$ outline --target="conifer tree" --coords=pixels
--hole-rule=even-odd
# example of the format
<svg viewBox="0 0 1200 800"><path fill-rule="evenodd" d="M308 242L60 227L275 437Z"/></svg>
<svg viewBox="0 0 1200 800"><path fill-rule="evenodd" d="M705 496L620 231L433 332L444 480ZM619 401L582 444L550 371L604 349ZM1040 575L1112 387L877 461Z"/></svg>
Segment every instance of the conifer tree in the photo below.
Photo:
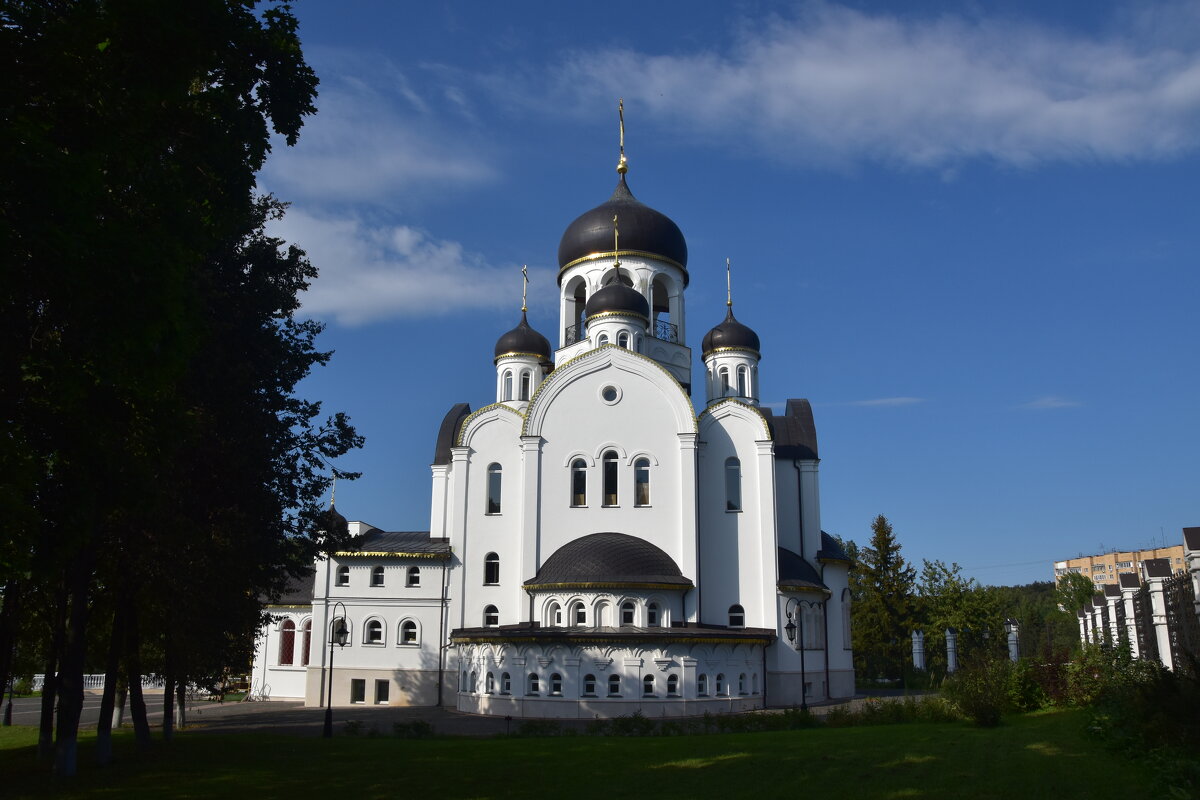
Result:
<svg viewBox="0 0 1200 800"><path fill-rule="evenodd" d="M859 596L853 607L853 641L856 672L862 678L900 678L909 648L910 636L914 614L914 599L915 569L905 561L891 525L885 516L879 514L872 524L872 537L869 545L860 549L855 583Z"/></svg>

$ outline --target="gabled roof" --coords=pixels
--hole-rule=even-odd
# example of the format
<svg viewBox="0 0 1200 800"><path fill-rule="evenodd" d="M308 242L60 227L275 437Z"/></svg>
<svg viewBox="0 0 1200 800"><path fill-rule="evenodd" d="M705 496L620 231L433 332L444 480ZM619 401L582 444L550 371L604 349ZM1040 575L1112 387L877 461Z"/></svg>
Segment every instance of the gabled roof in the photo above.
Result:
<svg viewBox="0 0 1200 800"><path fill-rule="evenodd" d="M1136 573L1118 573L1118 580L1120 588L1137 588L1140 586L1140 582Z"/></svg>
<svg viewBox="0 0 1200 800"><path fill-rule="evenodd" d="M1106 597L1119 597L1121 593L1120 586L1116 584L1109 584L1105 583L1103 587L1103 592Z"/></svg>
<svg viewBox="0 0 1200 800"><path fill-rule="evenodd" d="M364 533L351 539L350 548L335 554L340 557L365 556L388 556L418 558L450 558L450 548L447 538L431 538L428 531L406 532L389 532L372 528Z"/></svg>
<svg viewBox="0 0 1200 800"><path fill-rule="evenodd" d="M774 415L769 408L759 408L766 418L774 440L775 457L780 459L819 460L815 427L810 402L805 399L788 399L783 416Z"/></svg>
<svg viewBox="0 0 1200 800"><path fill-rule="evenodd" d="M1200 551L1200 527L1187 527L1183 529L1185 549L1191 551Z"/></svg>
<svg viewBox="0 0 1200 800"><path fill-rule="evenodd" d="M453 406L445 416L439 430L436 443L433 464L449 464L451 459L451 449L456 441L464 420L471 414L470 404L460 403Z"/></svg>
<svg viewBox="0 0 1200 800"><path fill-rule="evenodd" d="M1154 559L1148 559L1143 562L1146 572L1147 577L1169 577L1172 575L1169 558L1156 558Z"/></svg>

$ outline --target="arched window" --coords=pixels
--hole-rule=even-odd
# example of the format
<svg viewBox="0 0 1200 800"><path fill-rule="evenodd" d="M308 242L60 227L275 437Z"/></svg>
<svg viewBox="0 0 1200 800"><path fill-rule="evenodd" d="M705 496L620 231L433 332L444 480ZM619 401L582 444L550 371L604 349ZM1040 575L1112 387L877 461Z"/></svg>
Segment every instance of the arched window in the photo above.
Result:
<svg viewBox="0 0 1200 800"><path fill-rule="evenodd" d="M728 621L729 627L744 627L745 623L745 615L743 607L738 604L734 604L729 609Z"/></svg>
<svg viewBox="0 0 1200 800"><path fill-rule="evenodd" d="M470 676L470 680L469 689L473 693L477 691L477 671L472 671Z"/></svg>
<svg viewBox="0 0 1200 800"><path fill-rule="evenodd" d="M420 587L420 568L415 566L409 568L407 572L406 586L410 587Z"/></svg>
<svg viewBox="0 0 1200 800"><path fill-rule="evenodd" d="M627 601L622 602L620 610L622 626L631 626L635 624L635 604L631 601Z"/></svg>
<svg viewBox="0 0 1200 800"><path fill-rule="evenodd" d="M630 336L628 332L623 331L617 334L617 343L620 347L628 349L630 344Z"/></svg>
<svg viewBox="0 0 1200 800"><path fill-rule="evenodd" d="M732 394L732 389L730 379L729 371L727 367L721 367L718 371L718 376L720 392L720 396L728 396Z"/></svg>
<svg viewBox="0 0 1200 800"><path fill-rule="evenodd" d="M530 399L531 383L531 373L528 371L522 371L520 377L520 390L519 399L522 401L526 401Z"/></svg>
<svg viewBox="0 0 1200 800"><path fill-rule="evenodd" d="M487 487L486 514L492 515L501 513L501 496L502 470L500 465L496 463L491 463L487 469Z"/></svg>
<svg viewBox="0 0 1200 800"><path fill-rule="evenodd" d="M553 696L562 696L562 676L556 673L551 675L550 682L550 687L549 694Z"/></svg>
<svg viewBox="0 0 1200 800"><path fill-rule="evenodd" d="M503 672L501 678L501 688L500 693L504 695L509 695L511 692L511 678L509 672Z"/></svg>
<svg viewBox="0 0 1200 800"><path fill-rule="evenodd" d="M598 336L597 341L598 345L602 346L608 344L609 340L607 335L602 333Z"/></svg>
<svg viewBox="0 0 1200 800"><path fill-rule="evenodd" d="M371 587L384 587L384 578L385 574L383 566L377 566L372 569L371 576Z"/></svg>
<svg viewBox="0 0 1200 800"><path fill-rule="evenodd" d="M513 375L511 371L505 371L503 375L503 388L502 399L505 401L511 401L513 398Z"/></svg>
<svg viewBox="0 0 1200 800"><path fill-rule="evenodd" d="M556 602L551 602L547 608L546 619L546 624L550 626L561 626L562 622L562 610L560 605Z"/></svg>
<svg viewBox="0 0 1200 800"><path fill-rule="evenodd" d="M285 620L280 627L281 636L280 639L279 658L278 662L280 666L291 666L294 662L295 638L295 623L291 620Z"/></svg>
<svg viewBox="0 0 1200 800"><path fill-rule="evenodd" d="M759 693L758 682L758 674L753 672L752 679L752 693L756 695Z"/></svg>
<svg viewBox="0 0 1200 800"><path fill-rule="evenodd" d="M654 696L654 677L652 674L644 675L643 682L643 696Z"/></svg>
<svg viewBox="0 0 1200 800"><path fill-rule="evenodd" d="M583 339L585 334L585 316L586 298L584 285L582 282L575 287L571 302L572 308L573 330L568 329L564 344L568 345Z"/></svg>
<svg viewBox="0 0 1200 800"><path fill-rule="evenodd" d="M485 693L490 695L495 693L495 681L493 673L487 672L485 680Z"/></svg>
<svg viewBox="0 0 1200 800"><path fill-rule="evenodd" d="M345 587L349 585L349 567L344 565L337 567L336 574L335 585L339 587Z"/></svg>
<svg viewBox="0 0 1200 800"><path fill-rule="evenodd" d="M805 623L805 649L820 650L825 648L825 621L822 605L804 607Z"/></svg>
<svg viewBox="0 0 1200 800"><path fill-rule="evenodd" d="M647 627L658 627L660 624L660 610L657 603L650 603L647 607Z"/></svg>
<svg viewBox="0 0 1200 800"><path fill-rule="evenodd" d="M539 678L536 673L531 673L528 675L527 694L532 695L537 695L540 693Z"/></svg>
<svg viewBox="0 0 1200 800"><path fill-rule="evenodd" d="M574 507L582 507L586 506L587 463L582 459L575 459L571 465L571 505Z"/></svg>
<svg viewBox="0 0 1200 800"><path fill-rule="evenodd" d="M417 622L410 620L405 620L400 627L400 643L403 645L417 645L419 642Z"/></svg>
<svg viewBox="0 0 1200 800"><path fill-rule="evenodd" d="M614 696L619 697L621 693L621 680L619 675L614 674L609 676L608 681L608 694L610 697Z"/></svg>
<svg viewBox="0 0 1200 800"><path fill-rule="evenodd" d="M500 564L498 555L495 552L487 554L485 558L484 583L490 585L494 585L499 583L499 572Z"/></svg>
<svg viewBox="0 0 1200 800"><path fill-rule="evenodd" d="M715 684L715 693L717 696L721 696L725 694L725 677L723 673L719 673L716 677Z"/></svg>
<svg viewBox="0 0 1200 800"><path fill-rule="evenodd" d="M740 695L746 695L746 673L740 673L738 681L738 690Z"/></svg>
<svg viewBox="0 0 1200 800"><path fill-rule="evenodd" d="M697 681L697 692L698 696L708 696L708 678L707 674L699 674Z"/></svg>
<svg viewBox="0 0 1200 800"><path fill-rule="evenodd" d="M582 602L577 602L572 605L571 618L572 625L579 626L586 625L586 608Z"/></svg>
<svg viewBox="0 0 1200 800"><path fill-rule="evenodd" d="M583 696L594 696L596 693L596 677L592 674L588 674L584 676L583 687Z"/></svg>
<svg viewBox="0 0 1200 800"><path fill-rule="evenodd" d="M483 614L483 625L487 627L494 627L498 626L499 622L498 610L496 606L492 605L489 605L485 607Z"/></svg>
<svg viewBox="0 0 1200 800"><path fill-rule="evenodd" d="M608 627L612 624L611 619L611 608L608 602L602 601L596 605L595 612L594 625L598 627Z"/></svg>
<svg viewBox="0 0 1200 800"><path fill-rule="evenodd" d="M308 619L303 624L301 631L301 666L308 666L310 662L312 620Z"/></svg>
<svg viewBox="0 0 1200 800"><path fill-rule="evenodd" d="M737 373L737 386L738 396L743 397L749 397L748 382L748 372L747 367L743 366L738 368Z"/></svg>
<svg viewBox="0 0 1200 800"><path fill-rule="evenodd" d="M726 460L725 465L726 500L726 511L742 511L741 492L741 476L739 459L732 457Z"/></svg>
<svg viewBox="0 0 1200 800"><path fill-rule="evenodd" d="M383 624L378 620L369 620L366 626L364 639L365 643L372 644L379 644L383 643Z"/></svg>
<svg viewBox="0 0 1200 800"><path fill-rule="evenodd" d="M678 695L678 675L672 674L667 677L667 692L668 696L674 696Z"/></svg>
<svg viewBox="0 0 1200 800"><path fill-rule="evenodd" d="M634 494L635 500L635 506L645 507L650 505L650 464L648 458L639 458L634 463L635 490Z"/></svg>
<svg viewBox="0 0 1200 800"><path fill-rule="evenodd" d="M617 456L616 451L605 451L602 457L603 485L603 506L618 506L618 500L617 477L618 473Z"/></svg>

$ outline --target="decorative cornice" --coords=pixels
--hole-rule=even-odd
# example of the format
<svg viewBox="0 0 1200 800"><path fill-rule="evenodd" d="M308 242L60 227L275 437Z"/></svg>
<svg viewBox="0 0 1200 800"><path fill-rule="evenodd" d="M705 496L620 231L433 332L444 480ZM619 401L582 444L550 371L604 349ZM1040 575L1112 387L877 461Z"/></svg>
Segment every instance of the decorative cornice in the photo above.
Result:
<svg viewBox="0 0 1200 800"><path fill-rule="evenodd" d="M761 360L761 352L752 348L733 346L724 346L701 352L703 360L711 355L729 352L730 353L740 352L751 353Z"/></svg>
<svg viewBox="0 0 1200 800"><path fill-rule="evenodd" d="M820 587L810 586L798 586L781 583L777 585L778 591L784 594L817 594L827 599L833 594L829 589Z"/></svg>
<svg viewBox="0 0 1200 800"><path fill-rule="evenodd" d="M524 357L538 359L539 361L547 358L541 354L518 351L509 351L501 354L495 357L494 364L498 364L501 359L509 358Z"/></svg>
<svg viewBox="0 0 1200 800"><path fill-rule="evenodd" d="M611 317L628 317L644 321L648 325L650 321L648 317L637 312L620 310L615 310L611 311L606 311L591 315L586 318L589 323Z"/></svg>
<svg viewBox="0 0 1200 800"><path fill-rule="evenodd" d="M768 421L765 416L759 408L736 397L729 397L712 404L703 410L698 417L698 424L700 418L710 414L722 406L730 404L736 404L751 411L758 416L764 427L767 439L773 439Z"/></svg>
<svg viewBox="0 0 1200 800"><path fill-rule="evenodd" d="M695 587L691 580L686 583L665 583L626 581L596 581L594 582L565 582L549 584L537 584L525 583L522 588L531 592L581 589L585 590L594 589L639 589L683 591Z"/></svg>
<svg viewBox="0 0 1200 800"><path fill-rule="evenodd" d="M563 272L581 263L593 260L611 258L618 261L621 257L636 257L653 259L676 267L684 273L685 287L688 280L686 267L676 261L664 256L646 251L634 250L616 250L618 251L595 252L576 259L560 267L559 274L561 284L561 276Z"/></svg>
<svg viewBox="0 0 1200 800"><path fill-rule="evenodd" d="M484 413L496 409L503 409L520 417L524 420L525 415L502 402L498 402L482 407L469 415L463 420L456 438L456 446L464 446L464 436L469 426L474 419ZM524 422L522 422L522 432L524 429ZM532 396L536 396L536 392Z"/></svg>
<svg viewBox="0 0 1200 800"><path fill-rule="evenodd" d="M338 551L333 555L340 558L355 557L365 557L378 558L385 557L419 559L446 560L451 557L451 552L414 552L392 551Z"/></svg>

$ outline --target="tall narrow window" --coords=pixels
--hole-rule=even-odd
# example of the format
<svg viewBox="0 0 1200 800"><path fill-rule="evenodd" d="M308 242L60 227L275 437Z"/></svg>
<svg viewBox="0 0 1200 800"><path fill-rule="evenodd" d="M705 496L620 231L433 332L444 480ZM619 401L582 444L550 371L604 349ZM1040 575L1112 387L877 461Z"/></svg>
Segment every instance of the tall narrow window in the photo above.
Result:
<svg viewBox="0 0 1200 800"><path fill-rule="evenodd" d="M643 679L643 696L649 697L654 695L654 675L646 675Z"/></svg>
<svg viewBox="0 0 1200 800"><path fill-rule="evenodd" d="M622 603L620 610L622 626L631 626L635 624L635 604L631 601L626 601Z"/></svg>
<svg viewBox="0 0 1200 800"><path fill-rule="evenodd" d="M736 458L728 458L725 463L726 493L726 511L742 511L741 492L741 482L740 461Z"/></svg>
<svg viewBox="0 0 1200 800"><path fill-rule="evenodd" d="M495 627L499 624L498 619L499 619L497 606L489 605L485 607L483 615L483 624L487 627Z"/></svg>
<svg viewBox="0 0 1200 800"><path fill-rule="evenodd" d="M501 513L501 502L502 470L500 464L494 463L488 466L487 473L487 491L486 514L497 514Z"/></svg>
<svg viewBox="0 0 1200 800"><path fill-rule="evenodd" d="M420 568L415 566L409 568L407 571L407 578L406 585L409 587L420 587Z"/></svg>
<svg viewBox="0 0 1200 800"><path fill-rule="evenodd" d="M527 371L522 371L520 378L520 390L519 399L522 401L526 401L530 399L531 381L531 374Z"/></svg>
<svg viewBox="0 0 1200 800"><path fill-rule="evenodd" d="M550 695L555 696L562 696L562 676L556 673L551 675L550 682Z"/></svg>
<svg viewBox="0 0 1200 800"><path fill-rule="evenodd" d="M513 398L513 376L511 371L506 371L503 375L503 388L502 399L505 401L511 401Z"/></svg>
<svg viewBox="0 0 1200 800"><path fill-rule="evenodd" d="M708 696L708 678L707 674L699 674L697 681L697 694L700 696Z"/></svg>
<svg viewBox="0 0 1200 800"><path fill-rule="evenodd" d="M674 696L678 694L678 675L672 674L667 677L667 694L670 696Z"/></svg>
<svg viewBox="0 0 1200 800"><path fill-rule="evenodd" d="M716 677L715 682L715 695L720 696L725 694L725 677L723 673L719 673Z"/></svg>
<svg viewBox="0 0 1200 800"><path fill-rule="evenodd" d="M336 575L335 585L339 587L345 587L349 585L349 567L344 565L337 568Z"/></svg>
<svg viewBox="0 0 1200 800"><path fill-rule="evenodd" d="M573 625L582 626L586 624L586 608L582 602L577 602L572 607L571 621Z"/></svg>
<svg viewBox="0 0 1200 800"><path fill-rule="evenodd" d="M720 394L722 396L728 396L732 393L729 372L728 368L722 367L718 370Z"/></svg>
<svg viewBox="0 0 1200 800"><path fill-rule="evenodd" d="M744 627L745 623L745 613L742 606L736 604L730 607L728 616L729 622L729 627Z"/></svg>
<svg viewBox="0 0 1200 800"><path fill-rule="evenodd" d="M608 335L604 334L600 334L597 339L598 345L605 345L609 343Z"/></svg>
<svg viewBox="0 0 1200 800"><path fill-rule="evenodd" d="M737 375L737 386L738 396L743 397L749 397L748 384L748 372L747 368L743 366L738 368Z"/></svg>
<svg viewBox="0 0 1200 800"><path fill-rule="evenodd" d="M740 695L744 695L747 694L746 687L746 673L740 673L738 681L738 690Z"/></svg>
<svg viewBox="0 0 1200 800"><path fill-rule="evenodd" d="M493 673L488 672L485 679L485 694L494 694L495 690L495 681Z"/></svg>
<svg viewBox="0 0 1200 800"><path fill-rule="evenodd" d="M645 458L640 458L635 461L634 467L635 483L635 506L644 507L650 505L650 467L649 460Z"/></svg>
<svg viewBox="0 0 1200 800"><path fill-rule="evenodd" d="M571 505L574 507L581 507L586 506L587 463L582 459L577 459L572 462L571 469Z"/></svg>
<svg viewBox="0 0 1200 800"><path fill-rule="evenodd" d="M310 662L312 620L310 619L305 621L301 629L301 666L308 666Z"/></svg>
<svg viewBox="0 0 1200 800"><path fill-rule="evenodd" d="M617 464L617 454L613 451L606 451L602 458L603 482L603 494L604 498L603 505L608 506L614 506L618 505L617 480L618 471Z"/></svg>
<svg viewBox="0 0 1200 800"><path fill-rule="evenodd" d="M657 603L650 603L647 607L647 627L658 627L660 624L660 609Z"/></svg>
<svg viewBox="0 0 1200 800"><path fill-rule="evenodd" d="M418 635L416 622L412 620L407 620L402 623L400 630L400 642L404 645L414 645L418 644Z"/></svg>
<svg viewBox="0 0 1200 800"><path fill-rule="evenodd" d="M621 692L621 684L620 675L609 675L608 682L608 696L620 696Z"/></svg>
<svg viewBox="0 0 1200 800"><path fill-rule="evenodd" d="M562 607L556 602L551 602L547 608L546 618L548 626L561 626L562 622Z"/></svg>
<svg viewBox="0 0 1200 800"><path fill-rule="evenodd" d="M279 659L278 663L282 666L291 666L294 662L295 636L295 623L291 620L285 620L280 627L281 635L280 642Z"/></svg>
<svg viewBox="0 0 1200 800"><path fill-rule="evenodd" d="M592 674L588 674L584 676L583 686L583 690L582 694L585 696L594 696L596 692L596 677Z"/></svg>
<svg viewBox="0 0 1200 800"><path fill-rule="evenodd" d="M511 694L511 678L509 673L503 672L501 678L501 694L506 695Z"/></svg>
<svg viewBox="0 0 1200 800"><path fill-rule="evenodd" d="M372 620L367 623L365 634L365 642L371 644L379 644L383 643L383 628L382 623L378 620Z"/></svg>
<svg viewBox="0 0 1200 800"><path fill-rule="evenodd" d="M538 695L540 691L539 678L536 673L530 673L528 677L528 687L527 694L532 695Z"/></svg>
<svg viewBox="0 0 1200 800"><path fill-rule="evenodd" d="M371 576L371 587L384 587L384 578L385 574L384 567L380 566L377 566L372 569Z"/></svg>
<svg viewBox="0 0 1200 800"><path fill-rule="evenodd" d="M628 332L621 331L617 337L617 344L621 347L628 349L630 344L630 336Z"/></svg>
<svg viewBox="0 0 1200 800"><path fill-rule="evenodd" d="M484 584L499 584L499 556L495 553L488 553L485 558Z"/></svg>

